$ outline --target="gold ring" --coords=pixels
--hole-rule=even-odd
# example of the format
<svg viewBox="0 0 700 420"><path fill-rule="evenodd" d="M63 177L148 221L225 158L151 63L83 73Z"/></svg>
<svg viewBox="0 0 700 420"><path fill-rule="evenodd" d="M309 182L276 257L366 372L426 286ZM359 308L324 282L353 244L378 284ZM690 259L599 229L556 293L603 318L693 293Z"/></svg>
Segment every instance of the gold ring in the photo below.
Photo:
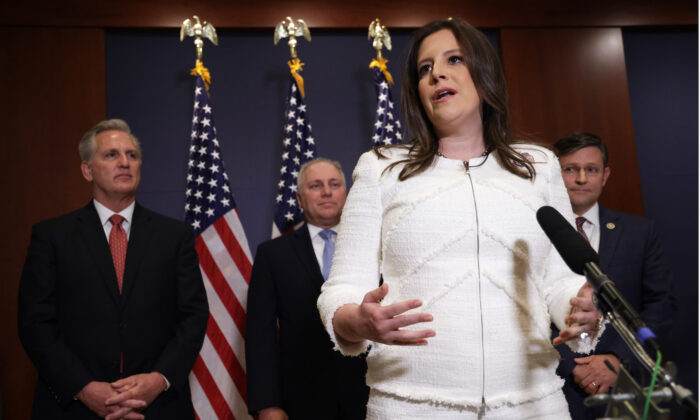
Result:
<svg viewBox="0 0 700 420"><path fill-rule="evenodd" d="M597 386L597 384L595 382L591 382L590 385L592 385L595 389Z"/></svg>

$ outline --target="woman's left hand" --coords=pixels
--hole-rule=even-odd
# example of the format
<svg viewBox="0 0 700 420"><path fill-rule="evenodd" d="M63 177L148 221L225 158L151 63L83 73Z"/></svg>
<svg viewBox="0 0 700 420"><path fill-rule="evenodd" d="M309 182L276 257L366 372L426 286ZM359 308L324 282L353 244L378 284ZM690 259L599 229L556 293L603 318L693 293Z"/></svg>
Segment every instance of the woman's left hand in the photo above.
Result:
<svg viewBox="0 0 700 420"><path fill-rule="evenodd" d="M569 327L559 333L561 334L552 341L555 346L570 340L579 338L582 333L595 332L600 329L600 322L602 315L596 308L592 300L593 289L587 282L579 291L577 296L570 300L572 307L570 315L564 320Z"/></svg>

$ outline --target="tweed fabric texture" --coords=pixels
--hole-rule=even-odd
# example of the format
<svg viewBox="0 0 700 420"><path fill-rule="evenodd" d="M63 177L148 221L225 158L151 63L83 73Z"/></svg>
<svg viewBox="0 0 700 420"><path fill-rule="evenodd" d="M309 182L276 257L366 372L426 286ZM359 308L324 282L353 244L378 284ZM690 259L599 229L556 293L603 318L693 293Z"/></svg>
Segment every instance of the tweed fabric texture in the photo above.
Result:
<svg viewBox="0 0 700 420"><path fill-rule="evenodd" d="M329 280L324 284L318 304L322 319L337 349L351 356L366 351L369 345L367 384L374 390L415 401L428 401L460 407L478 407L483 399L489 408L537 400L561 391L562 381L555 373L559 357L550 340L550 321L562 328L570 309L569 299L577 294L586 279L571 273L537 223L535 213L543 205L554 206L569 220L574 220L557 159L548 149L522 144L517 150L532 156L537 175L534 181L518 177L505 170L494 155L472 159L467 170L461 161L438 157L424 173L401 182L397 178L400 166L383 173L388 164L406 157L406 149L397 147L384 151L389 159L380 159L372 151L362 155L353 173L354 182L343 211ZM334 312L345 303L361 303L364 294L378 286L380 274L389 288L383 305L420 297L424 305L413 311L432 313L434 322L410 327L418 329L431 328L437 332L427 346L390 346L368 342L343 347L337 342L332 326ZM589 353L595 344L598 336L569 343L577 352Z"/></svg>
<svg viewBox="0 0 700 420"><path fill-rule="evenodd" d="M516 405L504 405L494 408L488 408L482 412L476 407L458 407L432 402L414 401L379 392L373 389L370 394L367 412L366 420L426 419L437 420L570 420L567 401L562 394L554 393L537 400Z"/></svg>

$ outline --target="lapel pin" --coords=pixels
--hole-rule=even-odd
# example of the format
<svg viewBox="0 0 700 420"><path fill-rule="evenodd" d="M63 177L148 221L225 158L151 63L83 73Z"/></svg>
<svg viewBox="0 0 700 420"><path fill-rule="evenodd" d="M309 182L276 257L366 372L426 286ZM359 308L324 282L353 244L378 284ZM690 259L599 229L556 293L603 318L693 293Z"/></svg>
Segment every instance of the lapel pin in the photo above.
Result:
<svg viewBox="0 0 700 420"><path fill-rule="evenodd" d="M606 228L610 230L614 230L616 226L614 223L610 222L609 221L606 225Z"/></svg>

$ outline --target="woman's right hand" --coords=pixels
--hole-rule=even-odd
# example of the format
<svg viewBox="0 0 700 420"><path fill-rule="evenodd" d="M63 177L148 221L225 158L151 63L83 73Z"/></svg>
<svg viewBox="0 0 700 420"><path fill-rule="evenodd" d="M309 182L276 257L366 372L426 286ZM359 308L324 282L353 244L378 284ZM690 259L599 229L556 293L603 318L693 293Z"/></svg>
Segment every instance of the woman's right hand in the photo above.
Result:
<svg viewBox="0 0 700 420"><path fill-rule="evenodd" d="M360 305L354 304L348 304L341 307L336 311L333 320L333 326L338 340L348 345L361 342L365 339L385 344L396 345L428 345L427 338L435 337L435 331L430 329L418 330L401 328L423 322L430 322L434 319L431 314L421 313L403 314L407 311L420 307L423 303L417 299L398 302L390 305L382 306L381 302L388 292L388 285L384 284L382 286L367 293Z"/></svg>

